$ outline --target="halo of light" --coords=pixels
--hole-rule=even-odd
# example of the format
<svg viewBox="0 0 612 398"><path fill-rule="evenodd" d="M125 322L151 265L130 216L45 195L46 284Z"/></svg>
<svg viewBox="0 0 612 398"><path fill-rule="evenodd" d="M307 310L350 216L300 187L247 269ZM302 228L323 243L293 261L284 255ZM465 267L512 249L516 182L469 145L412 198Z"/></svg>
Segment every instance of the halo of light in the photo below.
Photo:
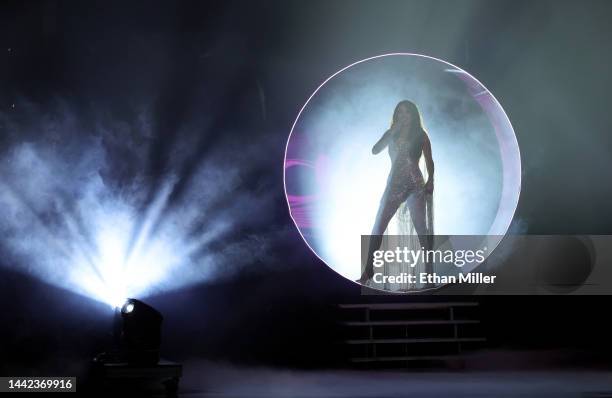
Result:
<svg viewBox="0 0 612 398"><path fill-rule="evenodd" d="M435 234L458 235L488 235L494 238L488 241L490 253L508 230L518 203L521 181L521 163L518 143L508 116L492 93L480 81L464 70L438 58L412 53L390 53L363 59L341 69L321 83L301 108L293 124L286 144L283 175L286 198L291 217L304 241L317 257L341 275L352 280L359 276L360 236L369 234L390 166L390 161L383 156L368 158L364 155L388 126L394 106L401 99L412 99L419 107L431 139L436 165ZM456 100L471 110L469 122L458 116L451 120L440 107L449 102L445 96L459 96ZM454 140L449 133L452 126L479 127ZM397 70L398 63L409 76L397 82L389 79ZM452 158L453 148L474 156ZM471 199L482 202L476 210L468 206ZM349 177L358 172L364 173L356 177ZM367 97L379 98L371 101Z"/></svg>

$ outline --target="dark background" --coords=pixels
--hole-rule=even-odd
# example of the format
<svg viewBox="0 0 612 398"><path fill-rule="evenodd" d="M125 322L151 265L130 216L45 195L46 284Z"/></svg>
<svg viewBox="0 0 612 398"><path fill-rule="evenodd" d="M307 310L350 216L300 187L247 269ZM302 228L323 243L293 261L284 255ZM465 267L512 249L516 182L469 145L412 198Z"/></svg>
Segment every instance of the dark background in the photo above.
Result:
<svg viewBox="0 0 612 398"><path fill-rule="evenodd" d="M271 268L255 262L235 277L205 283L147 299L165 315L164 352L170 358L210 357L251 363L315 367L332 364L330 306L338 302L397 299L386 297L361 297L359 289L327 268L304 246L289 216L283 192L281 167L286 139L297 112L315 88L339 68L366 57L391 52L416 52L444 59L470 72L495 94L513 123L521 150L523 171L522 191L513 229L532 234L611 234L612 113L609 108L612 3L606 1L421 1L111 2L11 1L0 4L0 107L4 121L26 126L32 115L19 109L24 100L46 113L59 98L75 111L84 132L91 124L100 108L111 118L132 124L139 104L153 107L153 144L142 165L123 161L121 148L114 149L117 162L109 177L118 184L144 171L152 190L170 155L167 150L186 120L196 120L199 113L213 115L213 125L193 133L199 141L194 162L207 157L222 143L261 142L262 157L253 164L241 164L242 192L271 191L274 203L262 223L241 226L218 242L264 231L287 231L274 241L269 251L279 265ZM0 374L36 374L50 369L71 374L65 358L83 360L102 350L109 339L111 314L106 306L3 267L0 271ZM481 297L491 347L510 349L578 349L595 355L610 351L610 326L606 319L610 297L508 297ZM0 151L4 151L19 140L36 140L35 135L17 136L0 124ZM188 179L192 164L182 169ZM426 300L409 296L401 300Z"/></svg>

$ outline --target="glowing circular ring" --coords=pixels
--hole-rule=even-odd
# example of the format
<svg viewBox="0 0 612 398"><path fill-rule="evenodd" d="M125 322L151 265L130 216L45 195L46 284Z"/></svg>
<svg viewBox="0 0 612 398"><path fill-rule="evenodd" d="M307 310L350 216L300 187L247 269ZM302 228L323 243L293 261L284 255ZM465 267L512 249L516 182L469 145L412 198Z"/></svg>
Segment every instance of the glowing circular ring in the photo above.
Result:
<svg viewBox="0 0 612 398"><path fill-rule="evenodd" d="M476 78L461 68L444 60L422 54L398 52L378 55L362 59L342 68L323 81L313 92L301 108L294 121L286 143L284 158L283 181L285 196L290 215L301 237L310 250L323 262L333 270L344 276L318 254L302 233L302 220L296 220L296 215L290 200L299 200L294 196L290 195L287 190L287 184L286 175L287 169L299 165L313 167L300 160L287 158L289 147L294 130L304 110L322 87L339 74L356 65L379 58L394 56L415 56L439 62L447 65L468 78L463 81L468 84L472 81L478 85L472 88L480 89L481 93L473 93L473 96L487 114L495 131L500 153L503 173L501 197L499 203L504 203L510 206L500 206L493 222L487 234L502 236L506 234L511 222L519 200L521 183L521 164L520 151L514 130L505 111L499 102L489 90ZM502 112L486 112L493 107ZM301 200L314 200L305 195ZM482 102L476 97L484 93ZM490 251L500 242L496 241ZM517 190L510 189L518 186Z"/></svg>

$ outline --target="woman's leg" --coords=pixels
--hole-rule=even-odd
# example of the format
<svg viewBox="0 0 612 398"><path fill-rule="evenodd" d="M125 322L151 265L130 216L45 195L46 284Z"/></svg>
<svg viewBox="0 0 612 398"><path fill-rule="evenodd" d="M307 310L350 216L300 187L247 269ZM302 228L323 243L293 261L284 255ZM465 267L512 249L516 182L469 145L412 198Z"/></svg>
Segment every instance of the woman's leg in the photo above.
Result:
<svg viewBox="0 0 612 398"><path fill-rule="evenodd" d="M416 232L418 236L421 247L425 250L432 250L432 238L429 234L427 226L426 198L424 192L421 191L410 196L407 201L411 219L413 223ZM433 272L433 264L428 260L425 264L425 272L429 274L429 273Z"/></svg>
<svg viewBox="0 0 612 398"><path fill-rule="evenodd" d="M422 247L429 249L428 235L426 219L426 206L425 195L419 192L411 195L410 196L407 201L408 208L410 213L410 217L413 223L416 232L419 238L419 241Z"/></svg>
<svg viewBox="0 0 612 398"><path fill-rule="evenodd" d="M393 192L388 186L381 200L369 242L367 262L366 263L360 281L364 282L373 276L373 260L374 252L380 248L382 241L383 235L390 221L397 211L403 201L401 193Z"/></svg>

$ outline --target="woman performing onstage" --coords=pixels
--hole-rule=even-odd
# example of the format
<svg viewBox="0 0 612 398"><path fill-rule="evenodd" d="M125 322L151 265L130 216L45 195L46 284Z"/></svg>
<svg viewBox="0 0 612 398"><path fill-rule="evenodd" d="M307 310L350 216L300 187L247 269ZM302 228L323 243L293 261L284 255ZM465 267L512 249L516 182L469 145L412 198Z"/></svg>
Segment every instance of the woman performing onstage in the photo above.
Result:
<svg viewBox="0 0 612 398"><path fill-rule="evenodd" d="M374 276L373 261L374 252L380 248L385 230L401 205L405 202L409 210L411 220L420 242L420 246L427 250L431 248L431 238L433 234L432 199L434 184L434 165L429 137L423 127L421 117L417 107L412 101L404 100L397 105L394 111L391 129L387 130L373 148L371 153L378 154L387 147L392 163L385 190L380 202L369 244L367 261L361 277L357 282L364 284ZM423 154L425 160L428 177L426 184L418 162ZM431 272L431 264L426 264L426 272Z"/></svg>

